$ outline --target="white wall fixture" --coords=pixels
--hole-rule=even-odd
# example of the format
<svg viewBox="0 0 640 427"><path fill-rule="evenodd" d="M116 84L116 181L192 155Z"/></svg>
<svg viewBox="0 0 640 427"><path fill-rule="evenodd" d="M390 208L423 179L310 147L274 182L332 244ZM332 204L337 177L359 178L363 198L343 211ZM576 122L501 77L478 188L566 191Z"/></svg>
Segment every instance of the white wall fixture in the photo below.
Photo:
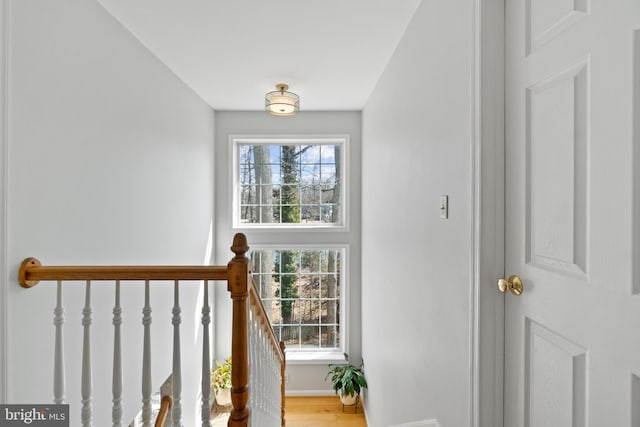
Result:
<svg viewBox="0 0 640 427"><path fill-rule="evenodd" d="M448 196L446 195L441 195L440 198L440 218L443 219L448 219Z"/></svg>

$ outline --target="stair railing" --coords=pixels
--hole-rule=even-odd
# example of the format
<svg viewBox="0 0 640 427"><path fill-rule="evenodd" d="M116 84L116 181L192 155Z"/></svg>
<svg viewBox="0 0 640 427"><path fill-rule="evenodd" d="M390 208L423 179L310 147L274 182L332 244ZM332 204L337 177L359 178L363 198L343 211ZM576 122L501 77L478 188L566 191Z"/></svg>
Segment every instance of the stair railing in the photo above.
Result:
<svg viewBox="0 0 640 427"><path fill-rule="evenodd" d="M286 365L284 352L285 348L283 342L278 342L271 326L267 313L256 289L255 283L250 275L250 291L249 346L250 352L249 369L250 377L249 382L252 386L253 391L249 396L249 405L252 409L252 421L254 425L265 426L276 426L280 424L284 426L285 414L284 402L285 396L285 371Z"/></svg>
<svg viewBox="0 0 640 427"><path fill-rule="evenodd" d="M68 281L85 281L85 304L82 317L83 333L81 403L81 421L83 427L93 425L91 349L91 289L93 281L115 281L115 302L113 311L114 343L112 391L113 395L112 422L114 427L123 426L122 413L122 379L120 281L145 281L145 303L142 322L144 328L142 390L142 421L144 426L151 426L151 375L150 338L151 308L149 304L149 285L151 281L172 281L174 285L174 305L172 310L173 340L173 363L170 419L173 427L182 427L181 381L182 377L180 338L181 310L179 300L179 286L181 281L203 281L204 299L201 318L203 330L201 400L202 426L209 426L211 384L210 380L209 327L211 319L208 301L209 281L226 281L233 301L232 366L232 408L228 426L265 425L285 425L284 414L284 345L276 340L261 302L254 288L246 254L249 249L245 235L237 233L230 249L236 254L227 266L44 266L35 258L25 258L18 273L21 287L30 288L42 281L57 281L56 306L54 310L55 339L54 346L54 403L65 403L65 374L63 340L64 314L62 284ZM253 420L279 411L280 416L276 424L272 415L270 422L260 423ZM249 342L261 342L250 348ZM272 391L278 388L278 397Z"/></svg>

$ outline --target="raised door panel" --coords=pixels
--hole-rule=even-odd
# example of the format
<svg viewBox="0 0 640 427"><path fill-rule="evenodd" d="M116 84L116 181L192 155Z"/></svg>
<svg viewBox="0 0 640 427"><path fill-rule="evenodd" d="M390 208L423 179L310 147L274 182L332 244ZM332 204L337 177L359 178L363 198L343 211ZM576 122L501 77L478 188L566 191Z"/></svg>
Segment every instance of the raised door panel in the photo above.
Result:
<svg viewBox="0 0 640 427"><path fill-rule="evenodd" d="M527 179L527 261L539 267L550 268L583 276L587 274L587 193L588 189L587 174L587 160L588 62L584 61L528 88L526 98L527 122L526 126L528 170Z"/></svg>
<svg viewBox="0 0 640 427"><path fill-rule="evenodd" d="M588 0L527 0L526 4L527 18L526 22L527 24L526 34L527 44L527 53L530 53L548 43L560 34L565 31L589 13L588 6Z"/></svg>
<svg viewBox="0 0 640 427"><path fill-rule="evenodd" d="M583 348L549 329L527 318L526 343L526 393L525 418L527 427L586 427L585 421L587 402L587 351Z"/></svg>

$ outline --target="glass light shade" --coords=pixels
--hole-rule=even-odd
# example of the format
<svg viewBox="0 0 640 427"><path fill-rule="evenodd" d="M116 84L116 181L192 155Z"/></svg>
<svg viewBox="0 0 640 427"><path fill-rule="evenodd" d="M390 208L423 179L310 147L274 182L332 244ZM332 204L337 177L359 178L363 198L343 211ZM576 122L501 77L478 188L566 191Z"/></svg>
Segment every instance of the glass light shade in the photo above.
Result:
<svg viewBox="0 0 640 427"><path fill-rule="evenodd" d="M270 92L265 95L265 109L273 115L284 116L288 116L295 115L299 109L299 97L297 94L287 91L288 87L289 86L282 84L275 86L279 89L276 91Z"/></svg>

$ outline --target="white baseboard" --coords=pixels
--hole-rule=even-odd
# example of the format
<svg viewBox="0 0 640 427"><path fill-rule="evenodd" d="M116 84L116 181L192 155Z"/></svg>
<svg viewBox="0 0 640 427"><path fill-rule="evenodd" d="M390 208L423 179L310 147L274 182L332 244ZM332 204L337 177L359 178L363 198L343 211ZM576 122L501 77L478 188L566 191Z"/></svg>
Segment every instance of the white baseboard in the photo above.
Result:
<svg viewBox="0 0 640 427"><path fill-rule="evenodd" d="M285 396L293 396L291 397L300 396L333 396L337 394L332 390L286 390Z"/></svg>
<svg viewBox="0 0 640 427"><path fill-rule="evenodd" d="M389 426L390 427L440 427L440 425L436 419L430 419L432 420L427 420L417 421Z"/></svg>

